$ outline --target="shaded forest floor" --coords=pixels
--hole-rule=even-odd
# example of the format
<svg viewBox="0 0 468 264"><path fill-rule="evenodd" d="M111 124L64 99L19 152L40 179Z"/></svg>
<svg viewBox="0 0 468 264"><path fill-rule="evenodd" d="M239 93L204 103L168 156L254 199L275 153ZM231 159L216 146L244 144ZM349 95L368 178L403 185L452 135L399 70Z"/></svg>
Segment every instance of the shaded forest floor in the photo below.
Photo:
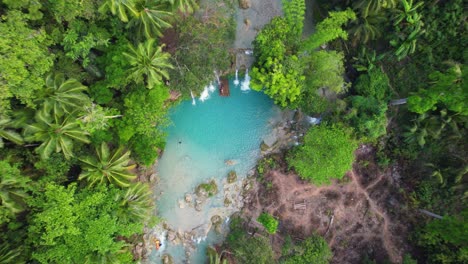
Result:
<svg viewBox="0 0 468 264"><path fill-rule="evenodd" d="M406 210L402 202L402 197L398 194L397 182L394 178L396 173L389 170L381 172L374 159L374 151L371 147L363 145L356 152L356 161L351 171L340 181L333 182L331 185L318 187L300 179L297 175L281 169L272 170L266 173L247 198L248 202L242 214L246 218L256 219L261 212L268 212L280 220L279 232L270 238L277 255L280 256L285 237L289 234L293 240L302 240L314 233L324 236L333 252L333 258L332 263L360 263L365 254L380 263L386 260L396 263L401 263L402 257L408 248L406 239L409 227L405 220ZM284 157L273 156L281 168L285 168ZM255 221L251 221L253 227L262 227Z"/></svg>

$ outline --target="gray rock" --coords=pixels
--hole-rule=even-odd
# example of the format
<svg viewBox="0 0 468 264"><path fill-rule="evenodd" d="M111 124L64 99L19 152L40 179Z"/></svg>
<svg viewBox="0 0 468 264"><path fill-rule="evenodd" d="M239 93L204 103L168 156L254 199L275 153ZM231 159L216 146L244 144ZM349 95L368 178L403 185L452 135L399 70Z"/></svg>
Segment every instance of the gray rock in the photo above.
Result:
<svg viewBox="0 0 468 264"><path fill-rule="evenodd" d="M174 232L175 231L169 230L167 234L167 237L169 241L174 241L176 238L176 233Z"/></svg>
<svg viewBox="0 0 468 264"><path fill-rule="evenodd" d="M185 194L185 202L190 203L192 202L192 198L191 194L187 194L189 193Z"/></svg>
<svg viewBox="0 0 468 264"><path fill-rule="evenodd" d="M199 211L203 211L202 210L203 205L201 203L197 203L195 206L195 210L201 212Z"/></svg>
<svg viewBox="0 0 468 264"><path fill-rule="evenodd" d="M174 261L171 255L167 254L166 254L162 256L162 260L163 264L174 264Z"/></svg>

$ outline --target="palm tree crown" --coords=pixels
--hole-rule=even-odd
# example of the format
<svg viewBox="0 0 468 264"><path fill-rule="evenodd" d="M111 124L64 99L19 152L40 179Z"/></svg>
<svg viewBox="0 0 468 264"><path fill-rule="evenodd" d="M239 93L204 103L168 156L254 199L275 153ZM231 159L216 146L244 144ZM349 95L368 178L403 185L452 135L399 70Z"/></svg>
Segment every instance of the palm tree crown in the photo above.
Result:
<svg viewBox="0 0 468 264"><path fill-rule="evenodd" d="M84 143L88 143L90 142L87 137L88 133L81 129L75 117L71 114L66 117L61 117L57 114L49 115L45 110L41 110L36 113L35 119L35 123L26 126L24 132L26 136L24 140L32 142L43 142L36 150L40 155L42 159L48 159L51 153L55 150L55 152L63 152L66 159L73 157L73 150L74 141L79 141Z"/></svg>
<svg viewBox="0 0 468 264"><path fill-rule="evenodd" d="M50 75L46 78L46 88L44 89L44 93L41 97L40 101L42 101L46 112L53 109L54 114L62 115L65 113L70 113L74 111L82 108L86 105L90 104L90 100L88 96L82 92L87 91L87 87L83 85L75 79L71 79L65 80L63 73L54 75L56 76Z"/></svg>
<svg viewBox="0 0 468 264"><path fill-rule="evenodd" d="M110 10L113 15L117 15L120 19L120 20L124 22L128 22L128 17L127 13L133 16L137 16L139 14L138 13L135 8L135 4L133 0L105 0L103 4L99 7L99 12L104 13L105 13Z"/></svg>
<svg viewBox="0 0 468 264"><path fill-rule="evenodd" d="M23 139L19 133L12 129L10 129L14 127L10 118L4 116L0 116L0 147L1 149L4 145L3 139L13 142L17 144L21 144L23 143Z"/></svg>
<svg viewBox="0 0 468 264"><path fill-rule="evenodd" d="M162 29L169 28L171 27L171 24L167 21L172 17L172 13L165 10L166 6L158 1L150 1L148 0L136 5L137 13L134 17L130 22L129 27L135 27L140 38L144 36L148 39L157 37L162 35Z"/></svg>
<svg viewBox="0 0 468 264"><path fill-rule="evenodd" d="M147 88L152 89L156 85L161 83L163 78L169 79L169 75L166 69L172 69L173 67L169 62L170 54L161 51L163 46L155 47L155 39L151 39L143 43L138 44L138 47L129 46L130 52L124 54L128 59L131 66L129 78L138 83L144 83L145 78Z"/></svg>
<svg viewBox="0 0 468 264"><path fill-rule="evenodd" d="M143 222L147 221L151 218L153 201L151 194L152 194L147 184L140 183L136 183L131 185L126 191L121 193L121 195L116 196L115 201L119 203L119 209L118 214L120 219L127 222Z"/></svg>
<svg viewBox="0 0 468 264"><path fill-rule="evenodd" d="M86 179L92 185L99 183L109 182L121 187L129 187L131 181L137 177L128 171L134 167L134 165L127 165L130 161L130 151L124 152L122 148L119 148L112 153L106 143L102 143L101 146L96 148L96 156L90 156L80 159L84 165L82 174L78 177L81 179Z"/></svg>

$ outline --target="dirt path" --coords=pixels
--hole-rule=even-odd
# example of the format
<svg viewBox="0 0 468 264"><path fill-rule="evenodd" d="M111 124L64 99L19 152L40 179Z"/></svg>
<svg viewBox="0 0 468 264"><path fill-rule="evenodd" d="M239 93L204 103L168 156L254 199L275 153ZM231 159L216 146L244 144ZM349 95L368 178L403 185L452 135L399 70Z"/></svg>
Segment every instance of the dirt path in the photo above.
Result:
<svg viewBox="0 0 468 264"><path fill-rule="evenodd" d="M252 193L251 201L245 209L244 215L255 219L262 211L266 211L280 219L280 234L290 233L293 238L303 239L316 232L326 238L334 254L332 263L361 263L361 259L365 254L374 259L379 263L388 260L394 263L401 263L402 257L406 251L406 231L408 227L403 224L400 217L403 213L403 209L399 207L398 196L392 181L391 172L381 172L373 159L373 149L364 146L355 152L357 160L352 169L341 182L335 182L331 185L318 187L302 180L293 174L277 170L268 172L264 177L264 185L257 185L257 191ZM280 239L272 239L277 244L273 247L280 251L282 243Z"/></svg>

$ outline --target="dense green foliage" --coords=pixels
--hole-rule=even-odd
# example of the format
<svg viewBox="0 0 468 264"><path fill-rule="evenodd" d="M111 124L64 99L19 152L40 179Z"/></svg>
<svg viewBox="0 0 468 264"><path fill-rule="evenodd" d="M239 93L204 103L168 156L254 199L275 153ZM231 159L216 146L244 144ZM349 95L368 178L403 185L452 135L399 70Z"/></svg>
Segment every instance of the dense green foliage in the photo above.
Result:
<svg viewBox="0 0 468 264"><path fill-rule="evenodd" d="M280 263L289 264L302 264L311 263L324 264L328 264L332 257L332 253L326 241L322 237L317 235L313 235L305 240L295 247L294 254L285 258L285 260Z"/></svg>
<svg viewBox="0 0 468 264"><path fill-rule="evenodd" d="M227 245L230 250L233 254L236 261L240 263L253 264L264 264L273 263L273 251L268 239L266 237L258 236L252 236L248 234L243 228L243 221L240 217L236 217L231 220L230 227L230 233L226 239Z"/></svg>
<svg viewBox="0 0 468 264"><path fill-rule="evenodd" d="M311 98L316 98L318 89L327 89L335 93L339 93L345 90L346 86L342 76L344 71L342 54L331 51L315 51L319 46L338 38L348 38L346 33L341 26L355 17L353 11L331 12L329 17L317 25L317 31L305 40L301 40L303 23L299 16L303 16L305 7L304 0L285 1L285 17L276 17L260 31L254 42L255 64L251 72L252 78L251 85L254 90L262 90L268 95L279 105L283 107L295 107L301 104L306 110Z"/></svg>
<svg viewBox="0 0 468 264"><path fill-rule="evenodd" d="M42 263L59 263L64 262L71 263L100 262L105 259L114 261L119 260L125 262L131 259L130 253L120 251L126 242L115 239L116 235L129 236L140 231L143 223L134 218L129 222L115 216L121 205L115 202L114 198L121 190L110 188L100 184L97 189L85 189L78 192L75 184L65 187L52 184L47 184L43 193L38 194L31 203L32 211L36 213L32 217L28 232L31 243L35 248L32 258Z"/></svg>
<svg viewBox="0 0 468 264"><path fill-rule="evenodd" d="M295 169L302 178L309 180L315 184L320 185L326 183L330 183L330 179L341 179L344 175L351 167L354 160L354 151L357 147L356 143L351 137L349 132L343 128L338 126L320 125L309 130L305 136L304 141L304 145L293 151L288 159L289 165Z"/></svg>
<svg viewBox="0 0 468 264"><path fill-rule="evenodd" d="M418 263L466 263L467 241L454 241L446 239L463 235L461 222L466 221L460 212L467 206L467 149L466 134L467 115L466 62L467 24L463 1L419 1L415 0L387 1L362 0L356 1L333 0L320 2L320 11L352 8L358 18L347 27L350 37L350 41L335 41L330 44L345 53L348 76L352 82L352 88L344 99L346 107L337 107L328 116L335 122L343 122L354 128L355 135L360 141L375 144L378 150L378 159L381 164L396 165L401 168L401 194L406 197L407 206L414 209L425 209L445 216L443 220L423 218L418 214L407 215L407 220L419 230L411 235L413 245L419 248Z"/></svg>
<svg viewBox="0 0 468 264"><path fill-rule="evenodd" d="M142 0L116 1L112 0L92 1L17 1L5 0L0 3L0 72L0 206L0 262L17 263L32 262L49 263L128 263L133 261L131 251L143 229L144 224L152 220L154 209L149 185L134 182L137 177L132 170L135 166L152 165L164 143L163 129L166 124L169 90L166 85L169 79L168 70L173 68L169 55L157 39L165 28L170 28L181 10L186 16L197 8L196 1L150 1Z"/></svg>
<svg viewBox="0 0 468 264"><path fill-rule="evenodd" d="M418 232L418 244L423 247L426 248L429 253L429 263L463 263L468 261L468 256L466 252L468 243L468 210L464 209L461 213L454 216L446 217L441 220L434 220Z"/></svg>
<svg viewBox="0 0 468 264"><path fill-rule="evenodd" d="M271 234L275 234L277 230L279 222L274 217L267 213L262 213L257 219L257 221L263 225L267 231L267 232Z"/></svg>
<svg viewBox="0 0 468 264"><path fill-rule="evenodd" d="M167 47L174 50L171 59L174 69L170 71L171 81L171 86L190 95L190 91L197 92L201 92L205 86L215 79L215 75L212 71L223 71L228 70L233 60L229 52L235 35L235 21L232 15L232 8L229 7L234 3L229 1L217 4L216 12L208 11L208 14L201 15L202 19L195 17L186 17L178 24L172 37L177 40L174 47ZM213 3L207 2L202 8L210 10Z"/></svg>

